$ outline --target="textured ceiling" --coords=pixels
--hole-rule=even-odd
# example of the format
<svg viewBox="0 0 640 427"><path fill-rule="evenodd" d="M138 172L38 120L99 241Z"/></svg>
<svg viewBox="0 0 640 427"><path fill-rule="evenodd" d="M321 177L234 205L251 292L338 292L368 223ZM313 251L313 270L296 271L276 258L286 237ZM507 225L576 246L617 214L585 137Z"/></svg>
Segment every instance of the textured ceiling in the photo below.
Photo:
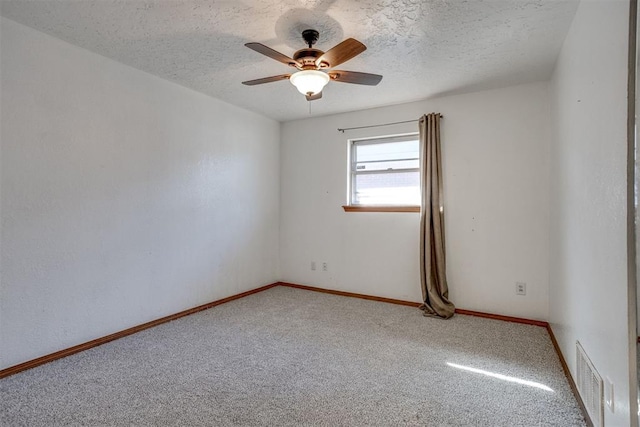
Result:
<svg viewBox="0 0 640 427"><path fill-rule="evenodd" d="M407 102L440 95L506 86L548 78L577 6L576 0L265 0L224 1L166 0L1 0L0 12L3 16L123 63L281 121ZM325 51L347 37L357 38L369 48L364 53L337 68L381 74L385 77L378 86L372 87L332 82L325 88L322 99L308 103L289 82L283 81L252 87L241 85L242 81L291 72L290 68L242 46L248 42L261 42L289 56L305 46L299 33L309 27L321 32L316 47Z"/></svg>

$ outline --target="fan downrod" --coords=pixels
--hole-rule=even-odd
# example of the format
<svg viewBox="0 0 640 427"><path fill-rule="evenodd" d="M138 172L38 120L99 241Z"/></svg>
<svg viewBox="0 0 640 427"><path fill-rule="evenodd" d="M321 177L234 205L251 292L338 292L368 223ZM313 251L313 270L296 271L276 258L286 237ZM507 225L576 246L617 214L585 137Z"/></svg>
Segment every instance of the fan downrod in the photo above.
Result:
<svg viewBox="0 0 640 427"><path fill-rule="evenodd" d="M312 47L317 41L319 37L319 32L315 30L311 29L307 29L302 32L302 36L305 42L306 43L307 43L309 48L313 48Z"/></svg>

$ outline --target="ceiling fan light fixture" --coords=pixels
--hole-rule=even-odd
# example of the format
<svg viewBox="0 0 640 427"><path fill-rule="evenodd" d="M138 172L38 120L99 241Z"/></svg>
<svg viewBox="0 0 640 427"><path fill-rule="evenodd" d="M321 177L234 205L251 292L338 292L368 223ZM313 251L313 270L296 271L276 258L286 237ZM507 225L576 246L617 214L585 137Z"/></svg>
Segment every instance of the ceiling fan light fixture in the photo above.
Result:
<svg viewBox="0 0 640 427"><path fill-rule="evenodd" d="M321 92L324 87L330 80L330 76L324 72L316 70L304 70L293 73L290 77L291 82L298 90L298 91L304 95L315 95L320 92Z"/></svg>

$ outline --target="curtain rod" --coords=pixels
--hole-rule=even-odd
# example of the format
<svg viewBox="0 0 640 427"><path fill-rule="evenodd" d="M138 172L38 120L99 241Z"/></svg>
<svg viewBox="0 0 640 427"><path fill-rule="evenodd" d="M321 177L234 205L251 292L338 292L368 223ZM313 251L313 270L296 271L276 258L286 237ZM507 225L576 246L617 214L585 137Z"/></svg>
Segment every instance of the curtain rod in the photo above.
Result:
<svg viewBox="0 0 640 427"><path fill-rule="evenodd" d="M352 130L377 127L393 125L400 124L408 123L417 122L420 120L418 119L414 119L416 120L411 120L395 122L388 123L375 125L361 126L359 127L341 128L336 129L340 132L344 133L345 131ZM445 116L441 115L439 116L442 118Z"/></svg>

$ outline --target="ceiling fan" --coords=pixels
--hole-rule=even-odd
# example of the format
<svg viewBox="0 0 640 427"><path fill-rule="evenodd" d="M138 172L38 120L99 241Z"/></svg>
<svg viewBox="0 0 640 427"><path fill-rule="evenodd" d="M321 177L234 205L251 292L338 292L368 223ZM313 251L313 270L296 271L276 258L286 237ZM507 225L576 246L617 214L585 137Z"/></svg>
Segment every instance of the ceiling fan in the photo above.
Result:
<svg viewBox="0 0 640 427"><path fill-rule="evenodd" d="M299 70L291 74L285 74L241 82L249 86L273 82L288 79L304 95L308 101L316 100L322 98L322 90L327 83L332 80L339 82L375 86L383 79L381 75L367 73L337 70L326 71L345 62L366 50L366 46L353 38L346 39L326 52L313 48L319 37L319 32L310 28L302 32L302 37L309 47L297 51L291 58L260 43L248 43L244 45L255 51Z"/></svg>

